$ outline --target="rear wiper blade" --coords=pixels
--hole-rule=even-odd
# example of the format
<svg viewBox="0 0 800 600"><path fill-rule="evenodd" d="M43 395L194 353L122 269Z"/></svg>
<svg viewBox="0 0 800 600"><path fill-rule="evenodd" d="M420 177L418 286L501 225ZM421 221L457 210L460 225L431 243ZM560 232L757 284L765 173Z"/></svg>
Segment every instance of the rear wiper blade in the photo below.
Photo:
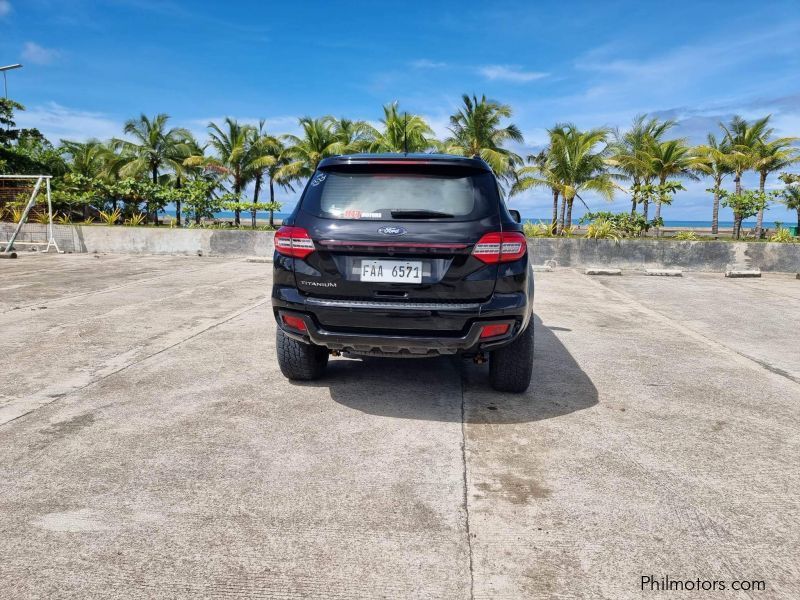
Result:
<svg viewBox="0 0 800 600"><path fill-rule="evenodd" d="M423 209L415 209L413 210L392 210L391 214L393 218L408 218L412 219L439 218L453 218L454 215L442 212Z"/></svg>

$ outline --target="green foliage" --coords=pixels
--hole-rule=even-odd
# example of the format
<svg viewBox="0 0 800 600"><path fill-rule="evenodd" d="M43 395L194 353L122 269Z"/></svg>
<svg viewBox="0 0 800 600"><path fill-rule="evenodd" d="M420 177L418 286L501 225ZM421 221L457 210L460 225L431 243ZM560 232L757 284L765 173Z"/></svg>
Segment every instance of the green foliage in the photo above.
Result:
<svg viewBox="0 0 800 600"><path fill-rule="evenodd" d="M769 242L788 243L797 243L797 238L794 237L789 229L779 226L773 234L769 238Z"/></svg>
<svg viewBox="0 0 800 600"><path fill-rule="evenodd" d="M615 227L614 223L606 219L600 218L590 223L587 229L586 238L593 239L612 239L618 242L623 237L620 231Z"/></svg>
<svg viewBox="0 0 800 600"><path fill-rule="evenodd" d="M503 178L511 176L514 167L522 163L522 158L504 146L508 141L523 143L523 137L518 127L513 124L504 125L503 121L512 117L513 112L511 107L486 98L485 94L479 99L476 95L470 96L465 93L462 97L462 107L450 117L450 131L452 135L444 141L442 147L445 152L466 156L479 156L488 163L498 177Z"/></svg>
<svg viewBox="0 0 800 600"><path fill-rule="evenodd" d="M758 211L766 208L768 204L768 194L755 190L744 190L740 193L732 193L722 190L720 193L722 200L721 204L725 207L731 208L738 219L743 220L749 217L756 215Z"/></svg>
<svg viewBox="0 0 800 600"><path fill-rule="evenodd" d="M379 130L368 125L367 132L372 139L365 145L368 152L424 152L437 147L433 130L421 116L399 112L397 101L383 106L384 116L381 120L383 128Z"/></svg>
<svg viewBox="0 0 800 600"><path fill-rule="evenodd" d="M800 185L793 184L787 186L777 194L780 199L789 209L800 210ZM796 176L798 177L797 181L800 181L800 176Z"/></svg>
<svg viewBox="0 0 800 600"><path fill-rule="evenodd" d="M695 241L699 239L694 231L681 231L676 233L672 238L679 241Z"/></svg>
<svg viewBox="0 0 800 600"><path fill-rule="evenodd" d="M146 214L142 213L133 213L129 218L124 221L124 224L128 226L138 226L142 224L146 219Z"/></svg>
<svg viewBox="0 0 800 600"><path fill-rule="evenodd" d="M523 231L525 236L530 238L533 237L554 237L556 234L556 223L545 223L540 221L535 225L529 221L526 221L523 225Z"/></svg>
<svg viewBox="0 0 800 600"><path fill-rule="evenodd" d="M118 222L120 218L122 213L121 209L118 208L108 212L103 211L99 211L100 218L103 223L110 226L114 225Z"/></svg>
<svg viewBox="0 0 800 600"><path fill-rule="evenodd" d="M599 220L610 222L615 230L623 237L640 237L652 228L663 226L663 220L659 218L647 221L642 214L637 213L632 215L628 213L613 213L606 211L588 213L581 218L580 223L589 223Z"/></svg>

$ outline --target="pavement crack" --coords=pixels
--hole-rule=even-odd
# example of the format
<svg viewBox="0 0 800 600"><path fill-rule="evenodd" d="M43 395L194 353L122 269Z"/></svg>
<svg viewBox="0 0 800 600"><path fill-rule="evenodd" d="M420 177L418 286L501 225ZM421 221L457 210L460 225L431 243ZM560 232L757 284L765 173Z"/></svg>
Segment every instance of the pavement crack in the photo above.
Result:
<svg viewBox="0 0 800 600"><path fill-rule="evenodd" d="M756 358L709 337L685 325L665 314L648 307L632 296L602 282L587 278L592 284L614 295L645 313L705 345L715 349L725 351L741 364L745 364L752 368L762 369L786 379L800 386L800 378L785 370L777 367L764 360Z"/></svg>
<svg viewBox="0 0 800 600"><path fill-rule="evenodd" d="M470 519L468 499L468 472L466 450L466 443L467 439L466 430L465 407L464 380L464 371L462 365L459 371L460 379L461 404L460 409L462 438L461 443L462 470L463 478L463 508L465 516L465 523L469 562L470 592L469 596L470 600L474 600L474 577L473 558L472 535L470 525Z"/></svg>
<svg viewBox="0 0 800 600"><path fill-rule="evenodd" d="M162 354L242 315L271 301L269 297L230 313L213 322L195 329L188 335L183 336L145 355L120 365L107 365L99 370L102 374L98 377L82 382L74 381L73 386L60 387L55 394L52 387L39 391L35 395L17 403L13 401L3 406L0 412L0 426L17 420L41 407L51 403L58 399L62 399L84 390L128 369Z"/></svg>

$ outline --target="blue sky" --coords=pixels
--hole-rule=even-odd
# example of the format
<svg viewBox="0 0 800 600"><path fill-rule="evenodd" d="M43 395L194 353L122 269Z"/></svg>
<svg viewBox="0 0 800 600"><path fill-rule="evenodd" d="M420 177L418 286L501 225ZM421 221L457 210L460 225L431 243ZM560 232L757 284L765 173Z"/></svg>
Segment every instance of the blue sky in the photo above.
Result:
<svg viewBox="0 0 800 600"><path fill-rule="evenodd" d="M0 0L0 63L23 62L24 69L9 73L9 93L29 108L18 123L39 128L53 140L119 136L122 121L141 113L168 112L176 125L188 127L202 137L208 122L229 115L249 122L265 117L273 133L294 132L297 116L330 114L377 121L383 104L398 99L401 108L424 115L440 135L446 134L448 115L457 107L462 93L479 93L512 105L526 142L518 151L528 153L543 144L548 126L567 120L584 127L625 127L636 114L645 112L679 120L674 133L697 143L735 113L752 118L772 113L776 135L800 135L800 3L793 1L551 2L424 2L389 5L375 2L239 2L132 0L111 1L61 0ZM667 219L711 219L706 182L691 182L664 213ZM547 216L550 202L547 192L530 192L509 202L529 216ZM628 201L621 195L611 206L596 198L587 198L592 208L627 209ZM792 220L796 216L777 206L768 213L769 220ZM288 208L294 203L294 195L284 196Z"/></svg>

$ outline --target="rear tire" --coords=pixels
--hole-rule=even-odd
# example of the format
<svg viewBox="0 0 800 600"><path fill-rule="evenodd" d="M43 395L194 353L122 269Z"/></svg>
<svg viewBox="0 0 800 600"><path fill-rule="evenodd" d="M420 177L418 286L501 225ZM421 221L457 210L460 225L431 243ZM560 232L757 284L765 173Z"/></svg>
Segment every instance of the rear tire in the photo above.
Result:
<svg viewBox="0 0 800 600"><path fill-rule="evenodd" d="M489 380L492 388L501 392L521 393L527 390L531 382L533 367L534 343L534 324L531 318L525 331L520 334L511 344L491 352L489 360Z"/></svg>
<svg viewBox="0 0 800 600"><path fill-rule="evenodd" d="M309 381L317 379L323 376L328 362L329 352L327 348L311 344L300 342L287 336L280 328L276 330L276 344L279 367L284 376L291 380Z"/></svg>

